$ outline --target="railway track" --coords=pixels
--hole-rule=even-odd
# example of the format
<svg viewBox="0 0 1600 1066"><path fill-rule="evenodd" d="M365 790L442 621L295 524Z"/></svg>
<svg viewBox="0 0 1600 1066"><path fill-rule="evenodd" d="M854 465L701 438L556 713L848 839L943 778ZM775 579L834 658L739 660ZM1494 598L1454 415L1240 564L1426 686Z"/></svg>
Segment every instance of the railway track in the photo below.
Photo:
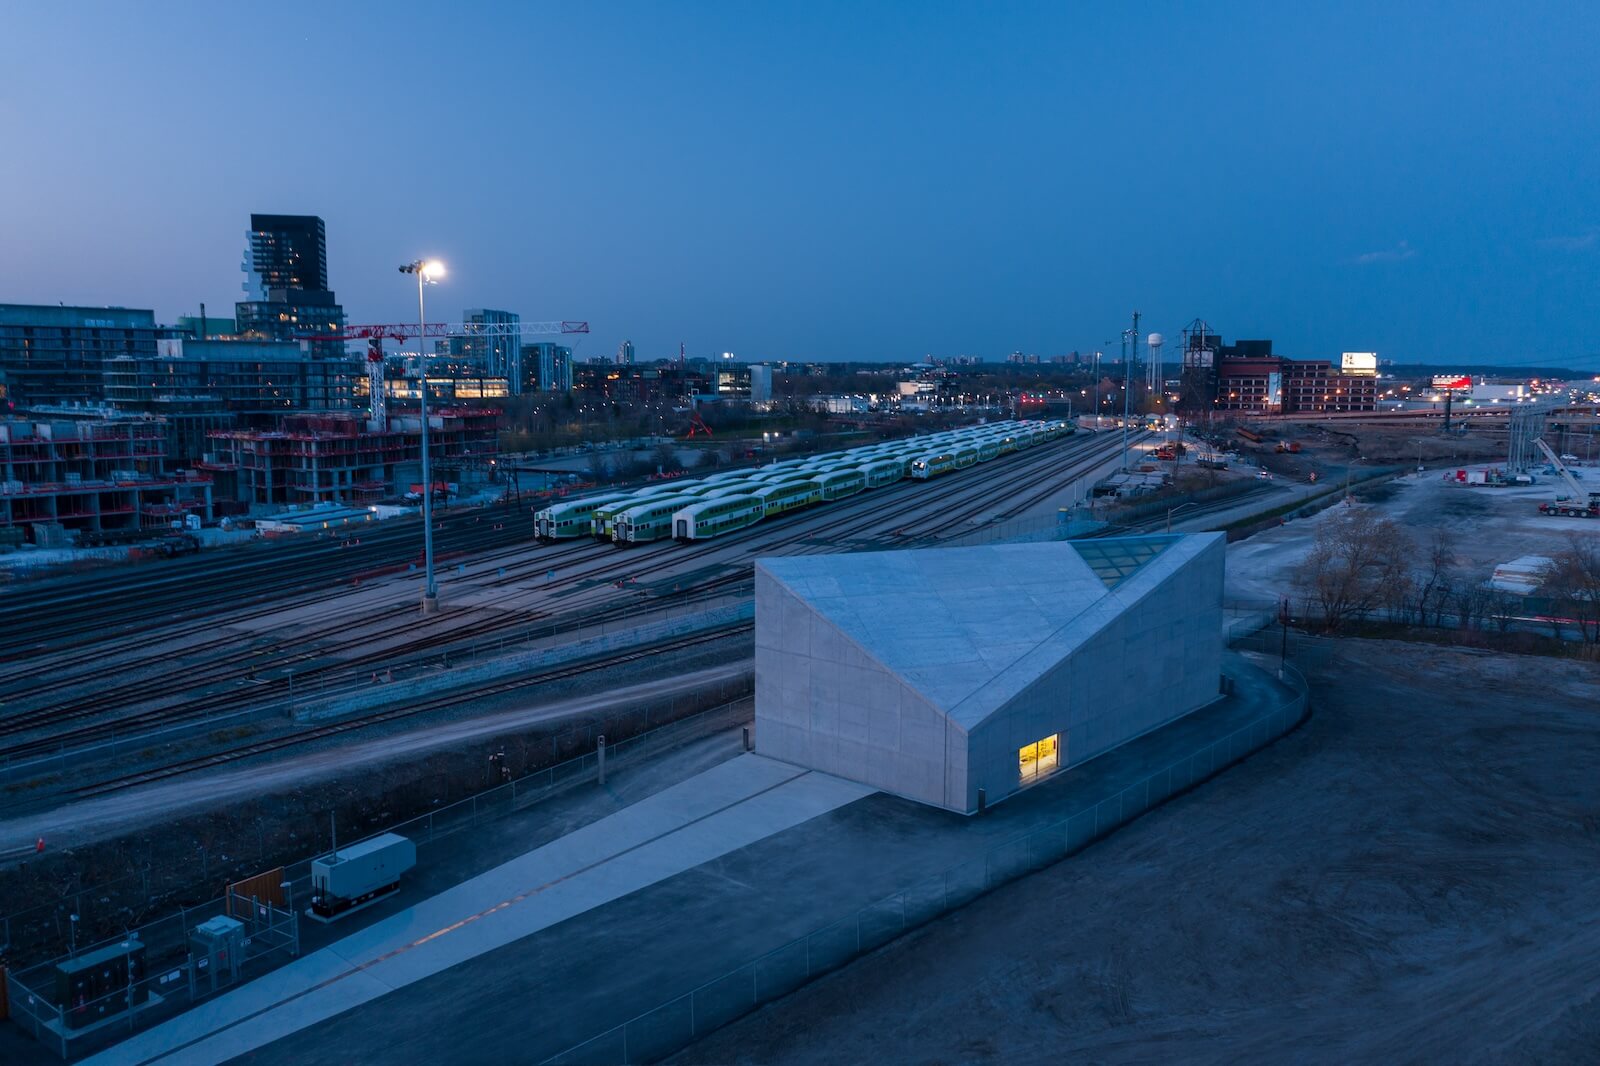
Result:
<svg viewBox="0 0 1600 1066"><path fill-rule="evenodd" d="M66 745L82 746L110 736L165 726L280 697L292 683L285 675L287 666L300 663L295 673L303 686L324 675L379 669L407 670L420 656L432 659L486 637L526 634L529 621L554 617L526 612L442 626L467 611L441 614L431 629L400 646L360 652L361 647L417 627L408 603L403 624L377 633L360 633L319 643L319 634L296 633L291 643L252 649L224 659L186 699L114 717L94 719L166 694L172 686L166 677L128 682L83 698L32 708L0 720L0 736L13 736L54 725L83 724L12 744L0 752L15 759ZM742 562L733 573L703 578L676 590L676 596L699 595L749 578L749 560L756 553L828 548L842 539L899 525L901 534L933 516L939 529L992 505L996 495L1058 466L1065 452L1072 465L1031 493L1026 506L1099 462L1112 449L1109 441L1079 438L1015 454L1014 462L984 465L986 478L951 476L895 494L881 490L820 511L800 512L745 534L689 546L666 542L622 553L608 545L536 550L528 565L542 570L553 557L585 564L568 581L597 580L615 573L619 559L632 560L625 570L634 583L688 563L723 567ZM608 586L593 592L579 616L556 630L576 629L637 611L638 590L619 595ZM516 577L489 579L490 587L509 586ZM814 543L818 532L827 533L829 544ZM479 600L474 609L498 604ZM355 650L357 655L340 659L338 654ZM655 595L654 603L671 597Z"/></svg>
<svg viewBox="0 0 1600 1066"><path fill-rule="evenodd" d="M598 659L482 686L466 694L453 694L411 703L274 738L240 746L81 786L71 791L78 799L99 796L304 745L364 728L454 706L466 699L482 699L618 666L716 641L753 629L751 622Z"/></svg>
<svg viewBox="0 0 1600 1066"><path fill-rule="evenodd" d="M220 552L67 579L56 579L7 589L8 607L32 622L0 635L0 664L48 653L84 636L140 639L137 629L152 621L180 615L197 619L245 607L278 603L300 594L332 596L330 586L395 560L397 550L409 562L418 531L414 521L401 520L390 528L362 529L358 536L319 538L308 542L249 545ZM527 515L514 512L452 516L443 521L437 535L439 553L466 552L505 546L527 538Z"/></svg>

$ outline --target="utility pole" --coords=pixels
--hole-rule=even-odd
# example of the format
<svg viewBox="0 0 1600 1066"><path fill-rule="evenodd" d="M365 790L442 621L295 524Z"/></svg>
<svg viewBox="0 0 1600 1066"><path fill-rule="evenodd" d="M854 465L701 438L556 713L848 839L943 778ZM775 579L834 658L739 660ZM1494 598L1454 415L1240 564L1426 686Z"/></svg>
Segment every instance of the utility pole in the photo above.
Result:
<svg viewBox="0 0 1600 1066"><path fill-rule="evenodd" d="M1131 328L1123 334L1124 346L1123 358L1124 362L1124 411L1122 431L1122 469L1126 472L1129 468L1129 422L1131 415L1131 379L1132 357L1136 355L1139 331L1140 312L1134 311Z"/></svg>
<svg viewBox="0 0 1600 1066"><path fill-rule="evenodd" d="M1097 350L1093 354L1094 396L1095 422L1095 429L1098 430L1101 426L1100 383L1100 373L1099 369L1102 352Z"/></svg>

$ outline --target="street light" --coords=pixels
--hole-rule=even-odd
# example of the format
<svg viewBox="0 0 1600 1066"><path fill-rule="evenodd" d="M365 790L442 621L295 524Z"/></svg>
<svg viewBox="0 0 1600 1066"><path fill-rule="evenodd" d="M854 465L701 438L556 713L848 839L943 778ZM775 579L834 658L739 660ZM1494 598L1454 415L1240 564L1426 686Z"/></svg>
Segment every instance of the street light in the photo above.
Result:
<svg viewBox="0 0 1600 1066"><path fill-rule="evenodd" d="M445 274L445 266L439 260L417 260L398 268L401 273L415 275L417 283L419 326L419 364L421 371L419 395L421 430L421 463L424 492L423 498L425 583L422 599L422 613L433 614L438 610L438 597L434 571L432 497L432 483L429 447L429 428L426 397L427 382L424 337L426 330L424 302L424 285L434 283Z"/></svg>

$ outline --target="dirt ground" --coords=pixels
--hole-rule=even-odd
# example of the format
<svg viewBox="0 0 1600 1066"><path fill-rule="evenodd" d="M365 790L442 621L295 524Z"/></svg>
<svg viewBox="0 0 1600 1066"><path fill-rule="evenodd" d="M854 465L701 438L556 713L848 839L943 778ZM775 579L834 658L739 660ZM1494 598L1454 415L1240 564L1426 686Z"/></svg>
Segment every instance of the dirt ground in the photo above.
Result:
<svg viewBox="0 0 1600 1066"><path fill-rule="evenodd" d="M1315 715L1300 731L1066 862L1013 884L714 1034L673 1060L680 1063L810 1063L1307 1062L1596 1062L1600 1056L1600 667L1529 657L1496 657L1390 642L1338 641L1313 675Z"/></svg>
<svg viewBox="0 0 1600 1066"><path fill-rule="evenodd" d="M1556 486L1549 482L1518 488L1480 488L1445 481L1443 470L1429 470L1420 477L1410 474L1364 492L1361 499L1396 520L1411 536L1419 567L1425 564L1430 543L1442 532L1451 538L1459 570L1468 581L1487 581L1497 565L1525 555L1557 555L1574 535L1600 535L1600 524L1592 519L1543 517L1537 505L1554 497ZM1256 600L1274 602L1293 588L1293 573L1310 549L1318 523L1333 514L1333 507L1307 519L1296 519L1228 547L1227 595L1230 601Z"/></svg>

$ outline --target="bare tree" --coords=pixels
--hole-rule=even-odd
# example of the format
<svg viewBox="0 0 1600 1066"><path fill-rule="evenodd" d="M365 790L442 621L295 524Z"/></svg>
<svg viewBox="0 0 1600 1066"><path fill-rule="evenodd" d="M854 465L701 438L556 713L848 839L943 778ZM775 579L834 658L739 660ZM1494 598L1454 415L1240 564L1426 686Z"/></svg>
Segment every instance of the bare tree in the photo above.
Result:
<svg viewBox="0 0 1600 1066"><path fill-rule="evenodd" d="M1393 603L1396 590L1405 587L1411 543L1402 528L1370 507L1348 505L1329 514L1319 525L1313 547L1297 570L1294 580L1309 602L1321 610L1323 624L1330 633L1380 607Z"/></svg>
<svg viewBox="0 0 1600 1066"><path fill-rule="evenodd" d="M1430 609L1433 614L1433 625L1442 626L1442 616L1457 583L1456 565L1457 555L1454 536L1447 531L1438 531L1428 546L1423 568L1415 583L1415 599L1421 624L1427 625Z"/></svg>
<svg viewBox="0 0 1600 1066"><path fill-rule="evenodd" d="M1552 599L1560 612L1576 621L1584 644L1600 645L1600 539L1590 535L1573 534L1569 539L1568 546L1552 558L1541 592Z"/></svg>

